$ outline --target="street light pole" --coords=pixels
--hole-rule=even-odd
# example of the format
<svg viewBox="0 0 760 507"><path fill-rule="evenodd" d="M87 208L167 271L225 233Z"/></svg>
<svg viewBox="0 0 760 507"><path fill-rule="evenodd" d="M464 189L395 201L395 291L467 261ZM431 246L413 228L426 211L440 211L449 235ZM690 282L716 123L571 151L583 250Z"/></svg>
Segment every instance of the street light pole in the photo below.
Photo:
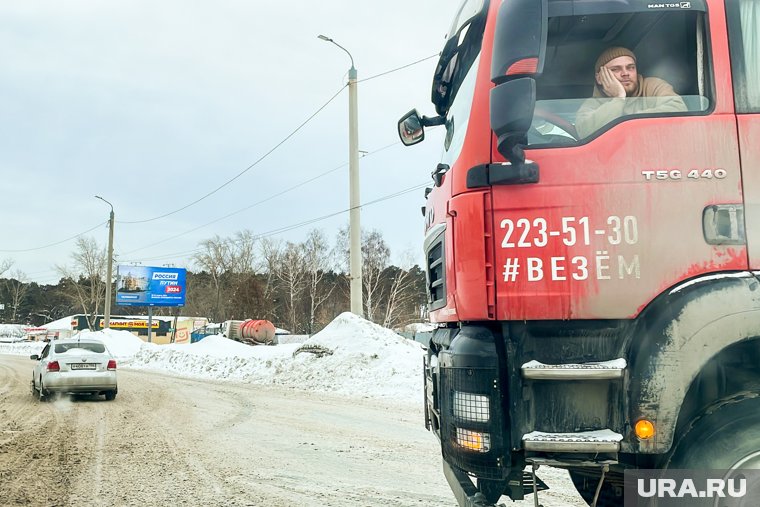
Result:
<svg viewBox="0 0 760 507"><path fill-rule="evenodd" d="M107 259L106 290L104 316L103 329L110 328L111 307L112 289L112 276L113 254L113 239L115 223L115 216L113 207L111 203L103 198L96 195L95 197L107 203L111 209L109 217L109 235Z"/></svg>
<svg viewBox="0 0 760 507"><path fill-rule="evenodd" d="M330 38L319 34L319 39L332 43L347 53L352 62L348 74L349 102L349 171L350 193L350 226L349 230L350 242L350 294L351 312L363 317L361 236L360 213L360 189L358 131L358 121L357 72L350 52Z"/></svg>

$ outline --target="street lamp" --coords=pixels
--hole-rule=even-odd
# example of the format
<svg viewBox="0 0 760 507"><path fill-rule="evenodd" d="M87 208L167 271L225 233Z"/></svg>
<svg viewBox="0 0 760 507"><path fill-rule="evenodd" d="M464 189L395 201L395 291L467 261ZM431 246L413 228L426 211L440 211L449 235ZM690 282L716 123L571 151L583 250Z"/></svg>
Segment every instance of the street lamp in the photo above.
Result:
<svg viewBox="0 0 760 507"><path fill-rule="evenodd" d="M103 329L110 328L112 285L113 246L113 240L115 221L114 209L111 203L102 197L96 195L94 197L103 201L109 205L111 209L109 217L109 235L107 259L106 290Z"/></svg>
<svg viewBox="0 0 760 507"><path fill-rule="evenodd" d="M347 53L351 61L351 67L348 73L349 103L349 169L350 191L350 228L349 232L350 242L350 300L351 312L359 316L363 316L362 291L362 269L361 246L359 166L358 131L357 82L357 71L354 65L354 61L350 52L330 38L324 35L318 35L319 39L332 43Z"/></svg>

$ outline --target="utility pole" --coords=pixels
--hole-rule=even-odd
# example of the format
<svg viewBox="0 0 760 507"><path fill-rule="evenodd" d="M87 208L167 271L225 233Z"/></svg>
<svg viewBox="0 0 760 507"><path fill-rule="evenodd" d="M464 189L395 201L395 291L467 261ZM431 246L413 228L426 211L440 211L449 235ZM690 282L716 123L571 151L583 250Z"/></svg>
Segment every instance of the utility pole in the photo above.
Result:
<svg viewBox="0 0 760 507"><path fill-rule="evenodd" d="M332 43L347 53L351 61L351 67L348 72L349 104L349 172L350 194L350 225L349 229L350 245L350 306L351 312L359 316L363 316L362 258L361 249L360 200L359 152L358 143L358 109L357 82L358 72L354 65L354 61L350 52L330 38L319 34L319 39Z"/></svg>
<svg viewBox="0 0 760 507"><path fill-rule="evenodd" d="M106 290L103 329L110 328L111 307L112 293L112 277L113 255L113 241L115 222L115 216L113 207L111 203L103 198L96 195L95 197L107 203L111 209L109 217L109 233L106 274Z"/></svg>

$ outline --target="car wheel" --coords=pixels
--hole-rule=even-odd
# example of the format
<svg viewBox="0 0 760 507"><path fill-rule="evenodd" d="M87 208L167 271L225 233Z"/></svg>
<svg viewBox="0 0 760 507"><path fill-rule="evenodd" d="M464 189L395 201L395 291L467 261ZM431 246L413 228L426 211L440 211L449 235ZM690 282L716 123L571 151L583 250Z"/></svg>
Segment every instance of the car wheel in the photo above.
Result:
<svg viewBox="0 0 760 507"><path fill-rule="evenodd" d="M105 392L105 399L108 401L113 401L115 398L117 394L117 390L111 390L113 391L109 391Z"/></svg>
<svg viewBox="0 0 760 507"><path fill-rule="evenodd" d="M737 472L729 473L729 478L737 478L742 476L740 469L760 469L760 398L755 394L745 393L721 401L710 408L698 419L694 421L673 447L672 451L661 466L665 469L694 469L733 470ZM756 498L760 491L748 481L747 498ZM691 505L713 505L714 499L694 499Z"/></svg>
<svg viewBox="0 0 760 507"><path fill-rule="evenodd" d="M602 474L598 468L585 468L581 469L569 470L570 477L576 489L583 499L591 506ZM596 503L597 507L618 507L623 505L623 475L615 472L607 472Z"/></svg>
<svg viewBox="0 0 760 507"><path fill-rule="evenodd" d="M41 402L48 401L50 400L51 394L47 391L44 389L44 385L42 381L42 378L40 378L39 385L39 399Z"/></svg>

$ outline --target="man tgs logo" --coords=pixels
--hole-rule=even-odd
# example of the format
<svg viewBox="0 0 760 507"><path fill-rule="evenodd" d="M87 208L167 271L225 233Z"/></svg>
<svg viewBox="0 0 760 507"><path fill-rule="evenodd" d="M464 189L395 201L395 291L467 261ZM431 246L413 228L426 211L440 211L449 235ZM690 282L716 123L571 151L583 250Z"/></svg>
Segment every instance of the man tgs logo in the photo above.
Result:
<svg viewBox="0 0 760 507"><path fill-rule="evenodd" d="M169 280L174 281L178 280L178 273L164 272L154 272L152 276L152 280Z"/></svg>

